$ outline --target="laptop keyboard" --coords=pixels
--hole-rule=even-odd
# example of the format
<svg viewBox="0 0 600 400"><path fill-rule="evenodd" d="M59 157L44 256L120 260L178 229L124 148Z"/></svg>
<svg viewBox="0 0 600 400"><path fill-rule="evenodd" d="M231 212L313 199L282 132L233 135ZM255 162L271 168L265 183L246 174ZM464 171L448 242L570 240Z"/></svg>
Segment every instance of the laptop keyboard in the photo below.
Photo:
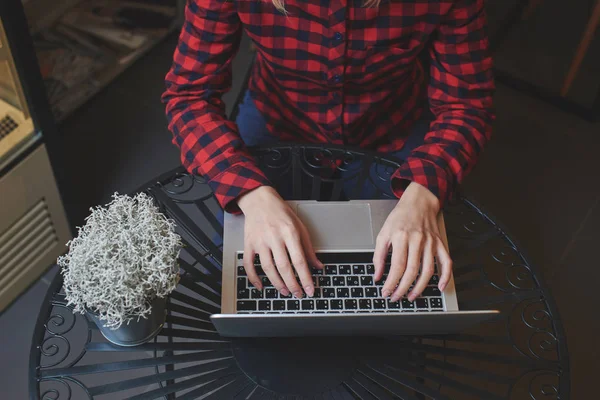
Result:
<svg viewBox="0 0 600 400"><path fill-rule="evenodd" d="M283 296L274 288L261 268L258 256L254 260L256 271L263 284L263 291L255 289L248 280L242 263L243 254L239 253L237 259L236 305L238 314L304 314L333 313L384 313L445 311L444 297L437 287L439 280L437 270L420 297L411 302L405 298L393 303L389 298L383 298L381 293L389 268L389 262L386 266L386 271L379 282L373 282L374 266L371 262L373 253L319 253L319 259L326 265L323 270L312 269L315 292L312 298L295 299L292 295Z"/></svg>

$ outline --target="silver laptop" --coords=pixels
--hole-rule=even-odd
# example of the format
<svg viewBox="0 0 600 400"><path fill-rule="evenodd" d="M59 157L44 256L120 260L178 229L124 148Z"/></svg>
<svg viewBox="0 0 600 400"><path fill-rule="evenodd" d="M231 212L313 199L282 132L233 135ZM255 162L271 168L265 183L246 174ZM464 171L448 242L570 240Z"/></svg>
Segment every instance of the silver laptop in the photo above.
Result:
<svg viewBox="0 0 600 400"><path fill-rule="evenodd" d="M336 202L298 201L288 202L308 229L318 257L325 265L324 270L312 270L316 296L302 298L284 297L274 289L260 268L260 260L255 258L255 266L263 281L264 291L255 290L248 281L243 265L244 216L226 214L224 224L223 274L221 313L210 317L221 336L234 337L318 336L345 335L399 335L456 333L499 314L497 310L459 311L453 276L442 294L437 287L438 270L421 296L412 303L405 298L394 303L380 295L387 272L379 283L373 281L374 268L372 261L376 238L388 215L398 202L394 200L362 200L360 201ZM441 212L438 221L444 242L448 247L443 218Z"/></svg>

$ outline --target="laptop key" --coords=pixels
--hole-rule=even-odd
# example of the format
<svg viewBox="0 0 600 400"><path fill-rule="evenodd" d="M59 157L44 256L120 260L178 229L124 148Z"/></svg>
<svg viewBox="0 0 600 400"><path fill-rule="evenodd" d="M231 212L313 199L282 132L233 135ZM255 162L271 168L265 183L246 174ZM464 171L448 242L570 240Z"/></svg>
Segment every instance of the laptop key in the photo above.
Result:
<svg viewBox="0 0 600 400"><path fill-rule="evenodd" d="M242 299L249 299L250 297L250 291L247 289L242 289L237 291L237 298L241 300Z"/></svg>
<svg viewBox="0 0 600 400"><path fill-rule="evenodd" d="M359 287L355 287L351 288L351 297L358 298L364 297L364 293L363 288Z"/></svg>
<svg viewBox="0 0 600 400"><path fill-rule="evenodd" d="M360 299L359 302L359 308L362 310L367 310L372 308L372 306L371 299Z"/></svg>
<svg viewBox="0 0 600 400"><path fill-rule="evenodd" d="M443 308L442 299L440 298L430 298L429 301L432 309L433 308L438 308L442 309Z"/></svg>
<svg viewBox="0 0 600 400"><path fill-rule="evenodd" d="M332 282L333 282L333 286L345 286L345 278L342 276L334 276Z"/></svg>
<svg viewBox="0 0 600 400"><path fill-rule="evenodd" d="M399 301L393 302L392 301L388 299L387 301L387 305L389 309L400 309L400 303Z"/></svg>
<svg viewBox="0 0 600 400"><path fill-rule="evenodd" d="M439 288L435 287L426 287L421 295L426 297L437 296L441 296L441 292L440 292Z"/></svg>
<svg viewBox="0 0 600 400"><path fill-rule="evenodd" d="M329 288L323 288L322 293L323 297L326 298L330 298L335 297L335 288L327 287Z"/></svg>
<svg viewBox="0 0 600 400"><path fill-rule="evenodd" d="M366 273L369 275L373 275L375 273L375 269L373 264L370 264L366 266Z"/></svg>
<svg viewBox="0 0 600 400"><path fill-rule="evenodd" d="M264 287L273 287L268 277L267 276L263 276L261 279L262 283Z"/></svg>
<svg viewBox="0 0 600 400"><path fill-rule="evenodd" d="M253 311L257 310L257 303L256 301L248 300L239 300L241 301L237 301L237 310L240 311Z"/></svg>
<svg viewBox="0 0 600 400"><path fill-rule="evenodd" d="M322 270L324 269L312 268L312 275L321 276L322 276L324 271Z"/></svg>
<svg viewBox="0 0 600 400"><path fill-rule="evenodd" d="M373 298L374 297L378 297L378 292L376 287L369 287L365 288L365 296Z"/></svg>
<svg viewBox="0 0 600 400"><path fill-rule="evenodd" d="M253 288L251 291L251 295L252 299L262 299L263 297L263 292L257 289Z"/></svg>
<svg viewBox="0 0 600 400"><path fill-rule="evenodd" d="M314 290L313 298L321 298L322 296L322 289L318 287L315 287Z"/></svg>
<svg viewBox="0 0 600 400"><path fill-rule="evenodd" d="M361 276L360 279L361 286L373 286L373 277L371 276Z"/></svg>
<svg viewBox="0 0 600 400"><path fill-rule="evenodd" d="M238 290L241 289L246 289L247 287L247 282L246 278L242 277L238 277L237 280L237 286Z"/></svg>
<svg viewBox="0 0 600 400"><path fill-rule="evenodd" d="M330 300L330 309L333 310L339 310L343 309L343 300L337 299L334 299Z"/></svg>
<svg viewBox="0 0 600 400"><path fill-rule="evenodd" d="M331 286L331 277L327 276L319 276L318 279L318 285L321 287Z"/></svg>
<svg viewBox="0 0 600 400"><path fill-rule="evenodd" d="M278 311L282 311L286 310L285 301L286 300L274 300L273 302L272 309Z"/></svg>
<svg viewBox="0 0 600 400"><path fill-rule="evenodd" d="M315 301L313 300L302 300L301 303L301 309L304 310L314 310L315 308Z"/></svg>
<svg viewBox="0 0 600 400"><path fill-rule="evenodd" d="M348 275L352 274L351 273L351 269L350 265L340 265L339 268L339 274Z"/></svg>
<svg viewBox="0 0 600 400"><path fill-rule="evenodd" d="M300 309L300 301L298 300L287 300L287 309L291 311L296 311Z"/></svg>
<svg viewBox="0 0 600 400"><path fill-rule="evenodd" d="M327 300L317 300L316 303L316 309L319 310L328 310L329 308L329 301Z"/></svg>
<svg viewBox="0 0 600 400"><path fill-rule="evenodd" d="M428 307L428 300L425 298L417 298L415 301L416 305L418 309L427 309Z"/></svg>
<svg viewBox="0 0 600 400"><path fill-rule="evenodd" d="M325 268L325 274L330 275L337 275L337 266L335 265L326 265Z"/></svg>
<svg viewBox="0 0 600 400"><path fill-rule="evenodd" d="M240 276L246 276L246 272L244 267L242 266L238 266L237 269L237 275Z"/></svg>
<svg viewBox="0 0 600 400"><path fill-rule="evenodd" d="M431 279L429 283L431 285L435 285L437 286L439 282L439 276L434 274L431 278Z"/></svg>
<svg viewBox="0 0 600 400"><path fill-rule="evenodd" d="M258 301L258 309L262 311L270 311L271 309L271 301L269 300L262 300Z"/></svg>
<svg viewBox="0 0 600 400"><path fill-rule="evenodd" d="M359 284L359 277L357 276L348 276L347 279L347 286L358 286Z"/></svg>
<svg viewBox="0 0 600 400"><path fill-rule="evenodd" d="M265 298L270 299L278 298L278 291L274 288L270 287L272 288L269 288L265 289Z"/></svg>
<svg viewBox="0 0 600 400"><path fill-rule="evenodd" d="M365 273L365 266L363 265L353 265L352 270L353 270L353 274L358 275L364 275Z"/></svg>
<svg viewBox="0 0 600 400"><path fill-rule="evenodd" d="M358 305L356 299L347 299L344 301L345 309L348 310L356 310Z"/></svg>
<svg viewBox="0 0 600 400"><path fill-rule="evenodd" d="M349 296L349 289L347 288L337 288L337 297L342 298L348 298Z"/></svg>
<svg viewBox="0 0 600 400"><path fill-rule="evenodd" d="M386 303L384 299L373 299L373 308L376 309L380 310L381 309L385 309L386 307Z"/></svg>
<svg viewBox="0 0 600 400"><path fill-rule="evenodd" d="M402 308L405 309L414 309L415 307L415 303L413 302L411 302L407 299L402 299Z"/></svg>

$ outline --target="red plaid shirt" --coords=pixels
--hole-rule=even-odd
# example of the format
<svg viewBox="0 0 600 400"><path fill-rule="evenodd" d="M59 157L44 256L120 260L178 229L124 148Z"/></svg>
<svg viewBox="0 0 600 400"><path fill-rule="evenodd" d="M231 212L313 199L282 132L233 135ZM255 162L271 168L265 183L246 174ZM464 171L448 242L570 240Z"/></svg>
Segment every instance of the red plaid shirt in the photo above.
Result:
<svg viewBox="0 0 600 400"><path fill-rule="evenodd" d="M472 167L491 133L493 80L484 12L484 0L383 0L379 8L363 8L363 0L285 0L287 16L276 10L270 0L190 0L171 69L166 78L167 89L163 97L175 143L180 147L184 166L207 179L222 206L229 211L238 211L234 200L245 192L269 183L241 141L236 124L226 118L221 95L231 88L231 61L238 48L243 28L257 46L257 57L249 88L259 111L264 115L270 132L285 141L343 144L389 152L402 148L409 128L420 116L426 99L435 117L423 144L415 149L393 176L392 187L398 198L411 180L427 187L443 203ZM425 73L419 54L427 51L429 69L428 86L423 85Z"/></svg>

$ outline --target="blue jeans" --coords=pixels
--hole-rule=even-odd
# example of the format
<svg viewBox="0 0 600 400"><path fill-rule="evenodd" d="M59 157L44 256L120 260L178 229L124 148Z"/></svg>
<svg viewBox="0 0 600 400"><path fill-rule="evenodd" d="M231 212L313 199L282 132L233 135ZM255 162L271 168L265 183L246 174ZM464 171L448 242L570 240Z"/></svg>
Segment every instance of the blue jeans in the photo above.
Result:
<svg viewBox="0 0 600 400"><path fill-rule="evenodd" d="M239 106L236 122L242 139L247 146L267 146L278 142L278 138L270 134L267 129L265 120L256 107L251 96L249 91L246 91L242 102ZM378 181L382 186L388 184L390 171L383 171L381 166L374 165L371 169L370 174L370 180L376 184L366 183L360 193L355 193L354 187L355 183L350 180L346 180L345 174L351 174L351 172L343 172L341 178L345 180L344 191L348 196L352 194L352 198L371 199L380 197L381 192L376 189ZM427 109L426 115L414 124L403 148L398 151L389 154L389 156L403 161L410 153L415 148L421 145L428 130L432 117ZM287 193L282 193L281 190L285 192L285 188L278 188L283 198L288 198ZM345 169L352 172L352 164Z"/></svg>

